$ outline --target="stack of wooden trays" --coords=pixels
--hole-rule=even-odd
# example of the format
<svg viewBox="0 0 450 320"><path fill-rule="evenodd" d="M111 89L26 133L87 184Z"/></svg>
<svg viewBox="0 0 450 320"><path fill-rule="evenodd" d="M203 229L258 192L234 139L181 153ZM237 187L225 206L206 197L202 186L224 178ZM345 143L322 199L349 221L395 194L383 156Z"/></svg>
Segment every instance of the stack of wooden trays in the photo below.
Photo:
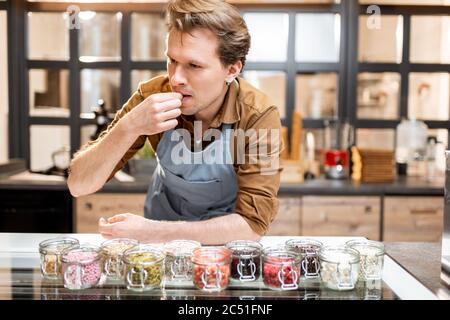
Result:
<svg viewBox="0 0 450 320"><path fill-rule="evenodd" d="M379 149L360 149L356 147L352 147L352 179L355 180L365 182L391 182L395 180L395 166L394 151Z"/></svg>

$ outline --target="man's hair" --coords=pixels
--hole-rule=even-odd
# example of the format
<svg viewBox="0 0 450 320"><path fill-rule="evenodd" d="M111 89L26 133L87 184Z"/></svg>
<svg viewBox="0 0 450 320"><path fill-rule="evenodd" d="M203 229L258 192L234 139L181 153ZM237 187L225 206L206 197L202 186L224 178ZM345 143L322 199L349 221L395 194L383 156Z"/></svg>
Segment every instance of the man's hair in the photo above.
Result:
<svg viewBox="0 0 450 320"><path fill-rule="evenodd" d="M206 28L212 31L218 38L218 54L221 61L224 66L234 63L241 59L243 65L245 65L246 56L250 47L250 37L246 23L236 8L222 0L169 0L166 9L166 20L169 31L173 29L182 32L189 32L196 28Z"/></svg>

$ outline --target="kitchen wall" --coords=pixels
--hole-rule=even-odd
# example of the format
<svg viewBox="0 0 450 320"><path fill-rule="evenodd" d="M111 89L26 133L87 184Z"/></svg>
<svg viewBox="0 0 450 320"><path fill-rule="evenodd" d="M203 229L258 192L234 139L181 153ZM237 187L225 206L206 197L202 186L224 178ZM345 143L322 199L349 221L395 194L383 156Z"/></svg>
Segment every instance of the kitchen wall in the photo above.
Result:
<svg viewBox="0 0 450 320"><path fill-rule="evenodd" d="M8 158L8 90L7 47L7 16L5 11L0 11L0 163L5 162Z"/></svg>

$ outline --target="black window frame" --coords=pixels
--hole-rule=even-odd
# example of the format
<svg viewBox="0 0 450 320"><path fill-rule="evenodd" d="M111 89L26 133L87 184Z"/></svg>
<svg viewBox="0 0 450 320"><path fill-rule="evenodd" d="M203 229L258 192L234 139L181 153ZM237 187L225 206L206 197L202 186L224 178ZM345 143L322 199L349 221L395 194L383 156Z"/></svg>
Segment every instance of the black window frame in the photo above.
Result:
<svg viewBox="0 0 450 320"><path fill-rule="evenodd" d="M337 117L332 119L326 118L317 119L303 118L304 129L324 129L327 123L337 121L348 121L355 129L366 128L395 129L402 117L408 117L408 107L409 73L418 71L423 72L450 72L450 64L418 64L409 62L410 33L411 15L450 15L450 6L380 5L381 15L403 15L403 39L402 60L401 64L389 63L359 63L358 58L358 42L359 16L366 14L369 5L358 4L358 0L341 0L340 4L295 4L289 3L273 4L236 4L242 14L253 12L276 12L289 13L289 29L287 61L282 63L264 62L247 62L245 70L268 71L282 71L286 73L286 116L282 123L288 128L289 138L291 130L292 114L295 107L295 83L297 74L312 74L320 72L337 72L338 82L337 101L338 99ZM162 14L164 3L142 4L121 4L77 3L81 10L92 10L98 12L122 12L121 33L121 60L108 62L79 62L79 30L73 29L69 31L69 61L55 61L27 60L27 12L65 12L69 3L39 3L22 0L8 1L0 5L8 10L8 34L14 34L14 37L8 37L9 93L9 158L24 158L30 168L30 125L66 125L70 127L70 146L72 155L80 148L81 130L83 126L95 123L93 119L80 117L81 91L81 70L86 69L112 69L121 71L120 99L122 104L128 100L131 94L131 73L135 70L161 71L166 69L166 61L131 61L131 13L145 13ZM295 61L295 21L297 13L328 13L341 14L339 63L299 63ZM400 73L401 79L399 120L357 119L357 75L361 71L379 72L394 71ZM70 118L40 117L29 116L28 81L28 71L32 68L61 68L69 70L69 102ZM430 129L447 129L450 136L450 121L424 120Z"/></svg>

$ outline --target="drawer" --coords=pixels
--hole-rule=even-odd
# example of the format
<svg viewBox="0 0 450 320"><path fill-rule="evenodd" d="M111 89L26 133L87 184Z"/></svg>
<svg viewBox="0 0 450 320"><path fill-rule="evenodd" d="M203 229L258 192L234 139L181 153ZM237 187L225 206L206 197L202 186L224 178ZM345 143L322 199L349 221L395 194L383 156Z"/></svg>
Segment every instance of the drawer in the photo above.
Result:
<svg viewBox="0 0 450 320"><path fill-rule="evenodd" d="M279 209L274 221L270 224L268 232L266 235L275 236L296 236L301 235L301 197L279 197Z"/></svg>
<svg viewBox="0 0 450 320"><path fill-rule="evenodd" d="M131 213L143 216L144 214L144 206L146 197L146 193L140 194L105 193L99 193L76 198L76 232L89 233L98 233L98 220L102 217L107 218L120 213Z"/></svg>
<svg viewBox="0 0 450 320"><path fill-rule="evenodd" d="M444 201L443 197L386 197L384 207L385 207L384 218L384 241L423 241L432 242L441 240L443 225L443 221Z"/></svg>
<svg viewBox="0 0 450 320"><path fill-rule="evenodd" d="M341 196L304 196L302 202L302 235L307 236L361 236L366 237L372 240L379 240L380 236L380 197L355 196L351 197Z"/></svg>

